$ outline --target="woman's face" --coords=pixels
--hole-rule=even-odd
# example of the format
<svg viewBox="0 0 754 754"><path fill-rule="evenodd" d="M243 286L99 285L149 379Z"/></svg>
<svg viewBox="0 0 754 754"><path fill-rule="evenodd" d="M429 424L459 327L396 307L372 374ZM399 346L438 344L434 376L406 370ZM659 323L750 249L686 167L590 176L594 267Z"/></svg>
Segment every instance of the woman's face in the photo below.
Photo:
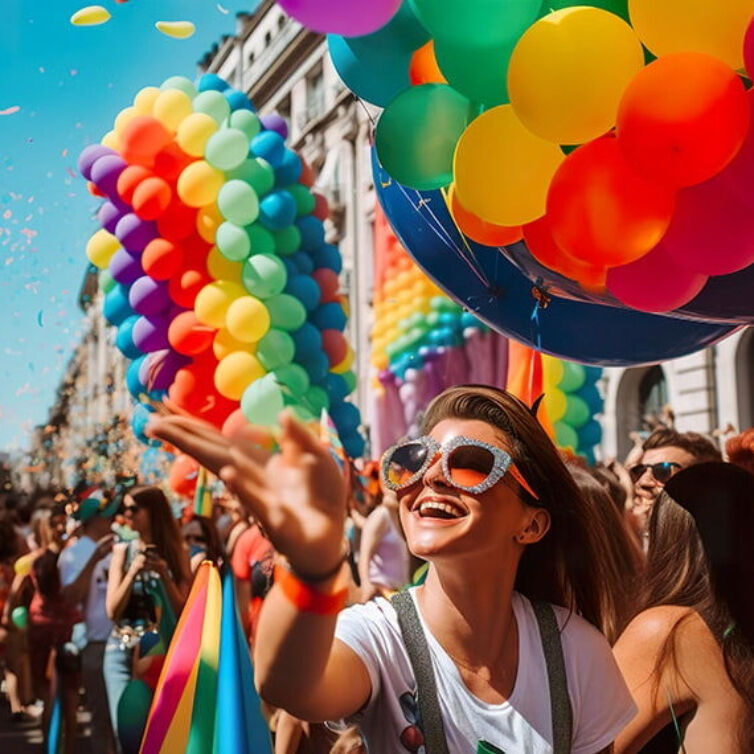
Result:
<svg viewBox="0 0 754 754"><path fill-rule="evenodd" d="M142 536L149 533L150 529L150 523L148 513L144 507L139 505L129 494L124 497L124 505L123 507L125 520L129 527Z"/></svg>
<svg viewBox="0 0 754 754"><path fill-rule="evenodd" d="M182 532L183 538L185 542L189 547L194 546L200 547L206 549L207 545L206 539L200 525L197 521L193 520L184 525Z"/></svg>
<svg viewBox="0 0 754 754"><path fill-rule="evenodd" d="M517 545L516 537L526 529L537 510L523 503L518 496L517 486L510 475L505 476L488 490L480 494L465 492L451 485L443 475L441 460L439 454L420 480L409 488L398 493L401 518L410 550L416 555L429 560L441 556L486 553L498 561L504 544ZM501 431L481 420L445 419L434 426L429 435L441 444L459 435L488 443L510 452L510 447ZM430 503L438 504L442 509L434 507Z"/></svg>
<svg viewBox="0 0 754 754"><path fill-rule="evenodd" d="M50 516L49 523L53 541L59 544L63 542L66 534L67 518L65 515Z"/></svg>

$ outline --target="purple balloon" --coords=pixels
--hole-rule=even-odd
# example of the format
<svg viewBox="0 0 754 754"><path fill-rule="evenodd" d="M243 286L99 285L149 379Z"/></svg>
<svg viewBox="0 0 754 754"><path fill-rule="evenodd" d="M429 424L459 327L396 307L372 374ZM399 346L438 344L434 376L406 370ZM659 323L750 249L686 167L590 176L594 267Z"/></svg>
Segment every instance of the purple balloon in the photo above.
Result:
<svg viewBox="0 0 754 754"><path fill-rule="evenodd" d="M134 282L129 292L129 302L132 308L138 313L148 317L159 314L167 309L170 304L167 283L155 280L146 274Z"/></svg>
<svg viewBox="0 0 754 754"><path fill-rule="evenodd" d="M401 4L401 0L371 0L367 2L354 2L354 0L329 0L325 3L320 0L277 0L286 12L308 28L318 32L340 34L346 36L362 36L378 30L388 22L396 12Z"/></svg>
<svg viewBox="0 0 754 754"><path fill-rule="evenodd" d="M118 197L117 190L117 182L120 175L128 164L118 155L114 154L106 154L98 158L93 164L90 171L91 179L100 191L112 197Z"/></svg>
<svg viewBox="0 0 754 754"><path fill-rule="evenodd" d="M128 287L144 274L139 259L128 253L125 249L121 248L112 256L109 266L109 271L114 280L124 286Z"/></svg>
<svg viewBox="0 0 754 754"><path fill-rule="evenodd" d="M288 139L288 125L284 118L277 113L274 112L261 117L261 122L265 129L273 131L279 134L284 139Z"/></svg>
<svg viewBox="0 0 754 754"><path fill-rule="evenodd" d="M146 245L158 235L157 226L152 222L143 220L133 213L128 213L121 218L116 227L115 234L118 239L125 248L132 252L141 253L144 249Z"/></svg>
<svg viewBox="0 0 754 754"><path fill-rule="evenodd" d="M80 154L77 163L77 167L81 175L87 180L91 180L91 172L94 162L101 157L107 155L114 155L115 153L112 149L101 144L92 144L84 148Z"/></svg>
<svg viewBox="0 0 754 754"><path fill-rule="evenodd" d="M102 227L106 229L109 233L114 234L118 222L126 213L110 200L106 200L101 206L98 212L98 219Z"/></svg>
<svg viewBox="0 0 754 754"><path fill-rule="evenodd" d="M177 353L171 349L164 349L150 353L139 368L139 379L145 384L149 384L151 390L167 390L171 385L178 370L191 362L191 358Z"/></svg>
<svg viewBox="0 0 754 754"><path fill-rule="evenodd" d="M148 318L142 315L134 324L132 332L132 339L135 346L144 353L149 353L169 348L169 344L167 334L168 328L168 324L164 317L156 317Z"/></svg>

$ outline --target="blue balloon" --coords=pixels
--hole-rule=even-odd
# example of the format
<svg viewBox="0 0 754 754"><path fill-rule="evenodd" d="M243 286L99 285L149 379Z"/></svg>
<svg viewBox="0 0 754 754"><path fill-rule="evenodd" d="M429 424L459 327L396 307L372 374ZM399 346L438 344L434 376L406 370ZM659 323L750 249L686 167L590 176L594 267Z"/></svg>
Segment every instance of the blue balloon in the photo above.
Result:
<svg viewBox="0 0 754 754"><path fill-rule="evenodd" d="M297 272L302 274L309 275L314 271L315 267L310 255L302 251L298 251L289 258L293 263L297 269Z"/></svg>
<svg viewBox="0 0 754 754"><path fill-rule="evenodd" d="M591 384L595 383L601 379L603 374L603 369L600 367L590 366L588 364L585 368L586 381L585 379L586 384L592 383Z"/></svg>
<svg viewBox="0 0 754 754"><path fill-rule="evenodd" d="M587 449L600 444L602 440L602 428L598 421L591 419L588 423L581 428L577 430L578 440L578 445L579 449Z"/></svg>
<svg viewBox="0 0 754 754"><path fill-rule="evenodd" d="M587 384L576 392L576 395L586 402L591 414L595 414L602 413L604 406L603 400L596 385L592 384Z"/></svg>
<svg viewBox="0 0 754 754"><path fill-rule="evenodd" d="M255 108L246 94L236 89L229 89L224 91L224 95L230 106L232 111L241 110L248 110L254 112Z"/></svg>
<svg viewBox="0 0 754 754"><path fill-rule="evenodd" d="M199 79L197 86L198 93L211 90L222 92L229 88L229 84L224 79L218 75L213 73L204 73Z"/></svg>
<svg viewBox="0 0 754 754"><path fill-rule="evenodd" d="M277 168L281 166L285 157L286 150L284 138L277 132L269 130L264 130L253 138L250 144L250 151L254 156L264 158L273 168Z"/></svg>
<svg viewBox="0 0 754 754"><path fill-rule="evenodd" d="M129 317L121 323L118 329L116 337L116 346L127 359L134 359L138 357L142 354L141 350L134 344L132 337L133 326L139 319L139 315L134 315Z"/></svg>
<svg viewBox="0 0 754 754"><path fill-rule="evenodd" d="M293 257L278 257L282 262L286 269L287 275L287 280L294 276L302 272L293 260Z"/></svg>
<svg viewBox="0 0 754 754"><path fill-rule="evenodd" d="M297 212L297 205L291 194L284 190L277 190L268 194L261 200L259 213L262 224L269 230L273 231L282 230L294 223Z"/></svg>
<svg viewBox="0 0 754 754"><path fill-rule="evenodd" d="M148 438L145 433L146 428L149 417L153 410L140 403L134 407L131 419L131 427L135 437L141 442L151 447L157 447L161 444L159 440Z"/></svg>
<svg viewBox="0 0 754 754"><path fill-rule="evenodd" d="M319 330L315 325L309 322L305 322L299 329L291 333L295 346L295 359L299 362L303 362L313 357L322 352L322 337Z"/></svg>
<svg viewBox="0 0 754 754"><path fill-rule="evenodd" d="M310 252L315 268L325 268L330 269L340 274L342 270L342 258L339 249L335 246L331 244L325 244L320 247Z"/></svg>
<svg viewBox="0 0 754 754"><path fill-rule="evenodd" d="M145 354L132 361L126 371L126 384L130 394L137 400L139 400L140 395L146 392L146 388L139 378L139 371L147 355Z"/></svg>
<svg viewBox="0 0 754 754"><path fill-rule="evenodd" d="M106 295L104 299L103 312L106 319L111 325L118 326L123 323L126 319L136 314L130 305L128 299L128 289L117 283Z"/></svg>
<svg viewBox="0 0 754 754"><path fill-rule="evenodd" d="M406 188L391 179L378 162L373 150L374 183L381 205L403 245L423 270L458 302L496 330L542 352L592 365L627 366L653 363L678 357L712 345L737 329L729 324L712 324L644 313L597 303L575 300L550 289L546 291L550 301L544 309L533 296L538 278L529 278L504 253L490 253L490 247L481 246L467 239L469 255L439 191L420 192Z"/></svg>
<svg viewBox="0 0 754 754"><path fill-rule="evenodd" d="M278 187L283 187L288 186L298 181L303 171L303 167L300 157L293 151L286 148L283 156L278 166L275 167L275 182Z"/></svg>
<svg viewBox="0 0 754 754"><path fill-rule="evenodd" d="M346 402L340 402L331 405L329 413L341 437L348 435L356 431L361 422L361 418L359 410L354 404Z"/></svg>
<svg viewBox="0 0 754 754"><path fill-rule="evenodd" d="M306 310L309 312L313 311L319 304L321 297L321 291L316 281L309 275L298 274L288 279L284 292L300 300Z"/></svg>
<svg viewBox="0 0 754 754"><path fill-rule="evenodd" d="M679 310L680 313L690 316L749 324L754 323L754 297L751 292L754 288L754 264L740 271L727 275L710 277L703 289L693 300Z"/></svg>
<svg viewBox="0 0 754 754"><path fill-rule="evenodd" d="M306 359L300 362L307 373L312 383L318 383L324 380L328 373L330 367L329 360L323 350L313 354Z"/></svg>
<svg viewBox="0 0 754 754"><path fill-rule="evenodd" d="M296 220L296 224L301 234L301 249L307 251L319 249L325 242L325 230L322 221L312 215L307 215Z"/></svg>
<svg viewBox="0 0 754 754"><path fill-rule="evenodd" d="M460 315L460 324L461 328L465 329L470 327L475 328L482 328L483 324L469 311L463 311Z"/></svg>
<svg viewBox="0 0 754 754"><path fill-rule="evenodd" d="M461 322L460 315L452 312L440 312L438 319L439 326L455 330L462 327Z"/></svg>
<svg viewBox="0 0 754 754"><path fill-rule="evenodd" d="M348 385L342 375L329 372L323 381L322 386L328 394L331 404L337 403L343 401L349 392Z"/></svg>
<svg viewBox="0 0 754 754"><path fill-rule="evenodd" d="M347 435L341 439L345 452L349 458L358 458L363 456L366 448L366 443L362 435L356 432Z"/></svg>
<svg viewBox="0 0 754 754"><path fill-rule="evenodd" d="M346 326L347 318L342 306L336 302L331 302L320 305L310 316L311 321L321 330L330 329L334 329L342 332Z"/></svg>

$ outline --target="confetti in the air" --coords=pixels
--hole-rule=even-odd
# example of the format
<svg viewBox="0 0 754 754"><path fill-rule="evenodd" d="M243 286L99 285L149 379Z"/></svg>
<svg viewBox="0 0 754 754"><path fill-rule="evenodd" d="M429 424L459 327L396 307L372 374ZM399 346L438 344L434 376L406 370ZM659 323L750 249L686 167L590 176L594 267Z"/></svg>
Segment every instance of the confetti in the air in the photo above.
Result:
<svg viewBox="0 0 754 754"><path fill-rule="evenodd" d="M20 111L20 106L16 105L0 110L0 116L5 115L9 115L14 114Z"/></svg>
<svg viewBox="0 0 754 754"><path fill-rule="evenodd" d="M94 5L82 8L74 13L70 18L70 22L74 25L81 26L90 26L103 24L111 18L111 14L102 6Z"/></svg>
<svg viewBox="0 0 754 754"><path fill-rule="evenodd" d="M229 9L224 8L221 4L218 3L216 7L217 7L218 11L222 13L223 14L227 14L230 12Z"/></svg>
<svg viewBox="0 0 754 754"><path fill-rule="evenodd" d="M157 21L155 26L159 31L167 36L174 38L183 39L191 37L195 32L195 25L189 21Z"/></svg>

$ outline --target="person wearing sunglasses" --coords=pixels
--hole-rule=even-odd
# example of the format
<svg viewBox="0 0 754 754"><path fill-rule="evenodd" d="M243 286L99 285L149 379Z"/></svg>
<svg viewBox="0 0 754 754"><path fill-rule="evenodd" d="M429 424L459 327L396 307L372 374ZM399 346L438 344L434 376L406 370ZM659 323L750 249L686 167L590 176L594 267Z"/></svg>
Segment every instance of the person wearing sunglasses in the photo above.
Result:
<svg viewBox="0 0 754 754"><path fill-rule="evenodd" d="M516 754L594 754L611 751L614 739L636 712L606 640L599 631L603 590L609 589L599 535L588 506L542 427L525 404L504 391L482 386L458 386L445 391L426 409L422 438L397 445L386 454L382 466L384 483L395 491L410 551L431 563L425 583L393 597L345 608L346 553L343 543L347 488L339 469L318 439L288 413L280 415L279 455L261 449L260 430L249 425L231 439L199 420L178 416L151 418L148 432L184 450L220 476L262 522L277 551L287 558L288 566L279 566L261 617L255 655L256 681L263 699L306 721L341 720L359 724L370 752L472 753L482 751Z"/></svg>
<svg viewBox="0 0 754 754"><path fill-rule="evenodd" d="M665 484L680 470L701 462L722 461L721 454L710 440L700 434L693 432L682 433L670 428L663 427L654 431L643 443L641 456L636 464L630 466L629 473L633 482L633 502L629 515L629 523L641 541L645 552L648 545L648 524L652 509Z"/></svg>

